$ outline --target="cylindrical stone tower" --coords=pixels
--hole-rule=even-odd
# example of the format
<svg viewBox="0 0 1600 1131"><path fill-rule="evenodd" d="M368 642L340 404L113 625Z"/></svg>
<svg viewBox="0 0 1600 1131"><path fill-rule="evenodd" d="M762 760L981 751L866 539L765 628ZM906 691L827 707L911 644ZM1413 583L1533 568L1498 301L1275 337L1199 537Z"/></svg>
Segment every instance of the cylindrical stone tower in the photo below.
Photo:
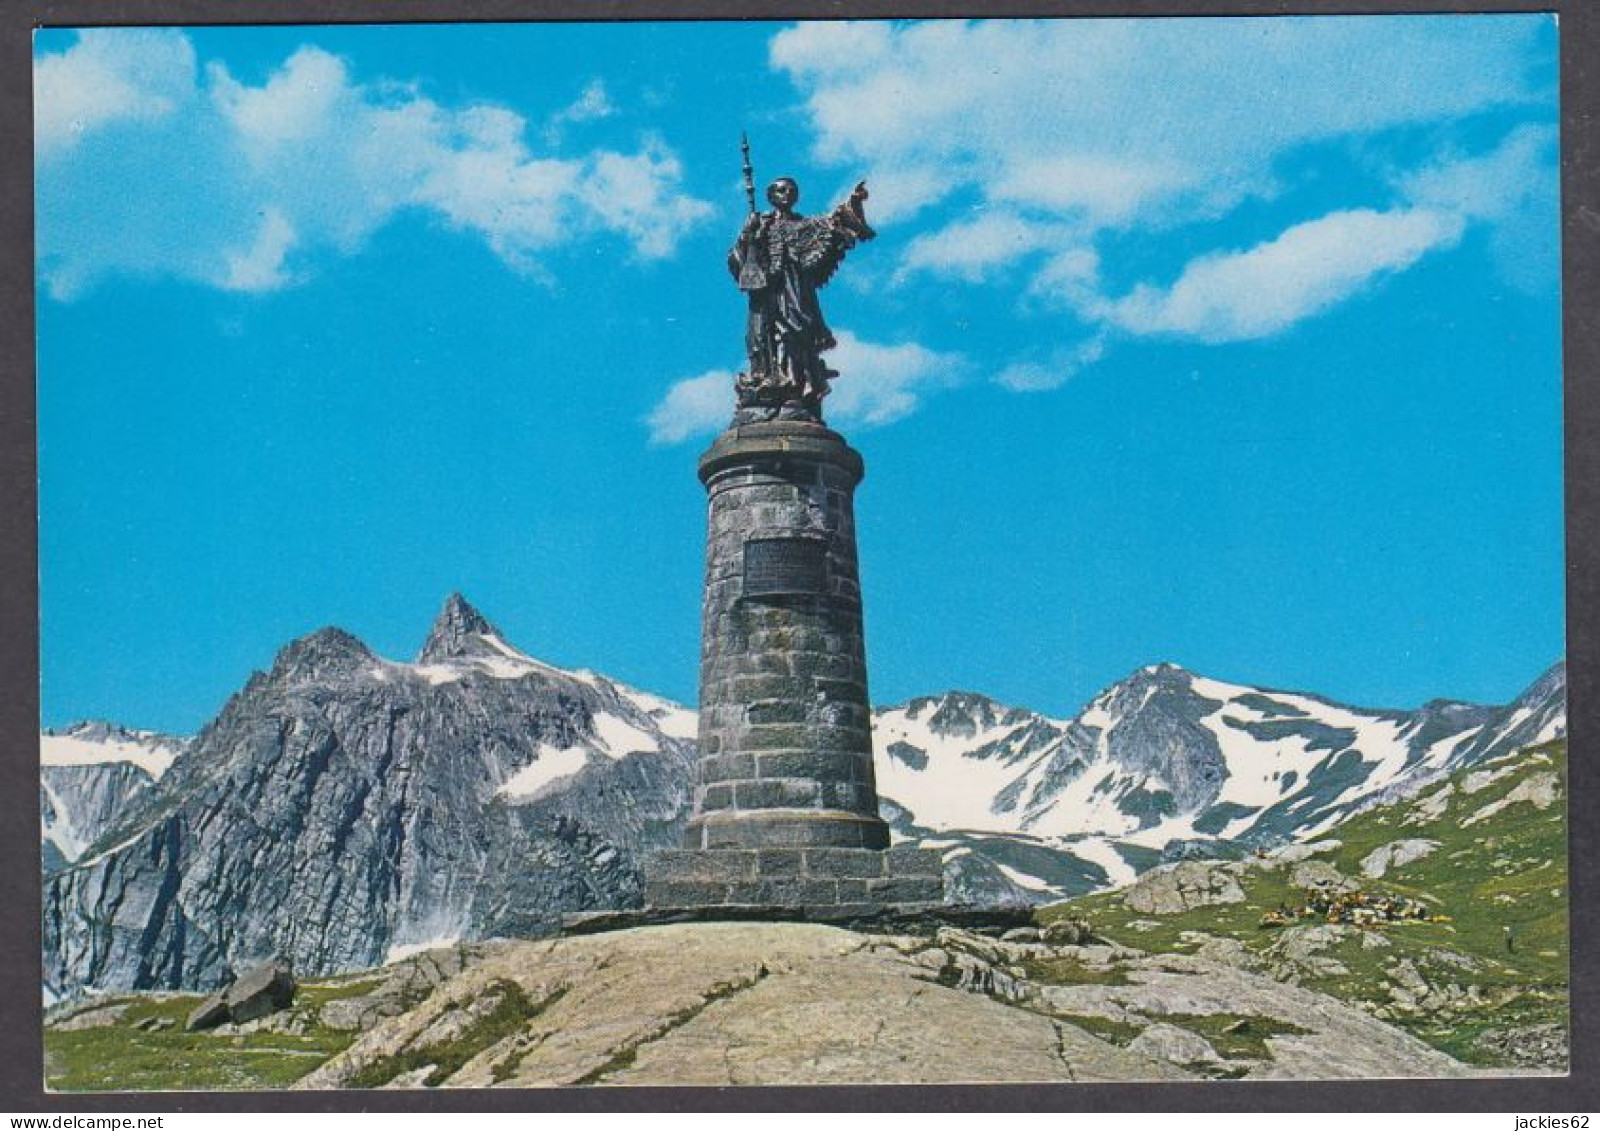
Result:
<svg viewBox="0 0 1600 1131"><path fill-rule="evenodd" d="M878 814L852 496L863 474L863 460L838 434L815 422L775 421L729 428L701 458L698 473L709 494L700 684L700 760L693 814L685 835L685 848L827 847L883 850L889 844L888 828Z"/></svg>

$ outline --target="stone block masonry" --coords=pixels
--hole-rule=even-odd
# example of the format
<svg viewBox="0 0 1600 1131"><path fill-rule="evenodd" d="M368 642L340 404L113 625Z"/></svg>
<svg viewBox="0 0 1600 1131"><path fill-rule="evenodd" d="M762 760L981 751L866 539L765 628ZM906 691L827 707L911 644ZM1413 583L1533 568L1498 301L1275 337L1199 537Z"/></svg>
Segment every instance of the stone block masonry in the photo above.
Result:
<svg viewBox="0 0 1600 1131"><path fill-rule="evenodd" d="M729 429L702 456L698 471L709 496L700 683L700 766L694 808L684 846L694 848L809 846L879 849L888 846L888 828L878 815L872 757L869 701L852 495L864 472L861 458L838 434L811 422L772 422Z"/></svg>
<svg viewBox="0 0 1600 1131"><path fill-rule="evenodd" d="M727 906L785 906L867 910L885 905L937 905L943 900L942 857L938 850L907 848L880 850L822 847L800 848L696 849L663 851L652 858L646 884L645 902L650 907Z"/></svg>
<svg viewBox="0 0 1600 1131"><path fill-rule="evenodd" d="M878 814L853 497L865 470L860 456L837 434L815 422L777 421L732 427L700 458L699 475L708 493L708 532L702 615L699 757L693 808L682 849L659 854L646 865L646 905L652 909L768 909L839 915L938 905L944 896L939 852L889 848L889 829Z"/></svg>

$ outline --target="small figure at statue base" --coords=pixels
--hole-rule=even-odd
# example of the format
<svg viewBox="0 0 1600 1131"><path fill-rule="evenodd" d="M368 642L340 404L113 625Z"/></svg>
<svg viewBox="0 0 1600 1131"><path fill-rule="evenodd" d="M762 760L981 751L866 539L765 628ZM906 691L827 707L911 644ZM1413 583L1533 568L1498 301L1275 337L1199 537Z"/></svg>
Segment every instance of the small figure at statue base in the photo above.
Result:
<svg viewBox="0 0 1600 1131"><path fill-rule="evenodd" d="M800 192L793 178L783 177L770 184L766 195L774 210L750 215L727 259L730 273L749 299L746 332L748 367L736 380L737 407L734 424L787 420L822 422L822 401L837 374L820 356L838 343L824 319L817 296L850 249L876 235L866 221L863 204L869 195L864 182L858 184L846 201L824 216L807 217L793 211Z"/></svg>

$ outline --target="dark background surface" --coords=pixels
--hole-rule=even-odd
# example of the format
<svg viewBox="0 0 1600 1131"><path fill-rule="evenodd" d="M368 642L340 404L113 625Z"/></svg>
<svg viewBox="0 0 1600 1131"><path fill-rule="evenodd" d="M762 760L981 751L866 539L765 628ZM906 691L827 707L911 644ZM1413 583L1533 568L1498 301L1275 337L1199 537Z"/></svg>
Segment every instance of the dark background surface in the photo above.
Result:
<svg viewBox="0 0 1600 1131"><path fill-rule="evenodd" d="M1287 2L1268 0L1008 0L1004 3L885 0L453 0L5 0L0 5L0 537L0 798L0 859L9 862L0 879L0 1111L16 1113L223 1111L825 1110L1224 1111L1500 1111L1531 1115L1600 1110L1595 942L1600 924L1600 885L1587 867L1600 857L1597 774L1584 755L1595 726L1597 549L1600 514L1600 255L1600 9L1590 0ZM1480 1080L1152 1085L610 1089L487 1092L146 1094L50 1096L42 1091L37 781L39 719L31 103L32 29L39 26L348 23L645 19L788 19L849 17L1361 14L1558 11L1560 30L1568 620L1570 879L1572 907L1572 1075L1564 1079L1497 1077Z"/></svg>

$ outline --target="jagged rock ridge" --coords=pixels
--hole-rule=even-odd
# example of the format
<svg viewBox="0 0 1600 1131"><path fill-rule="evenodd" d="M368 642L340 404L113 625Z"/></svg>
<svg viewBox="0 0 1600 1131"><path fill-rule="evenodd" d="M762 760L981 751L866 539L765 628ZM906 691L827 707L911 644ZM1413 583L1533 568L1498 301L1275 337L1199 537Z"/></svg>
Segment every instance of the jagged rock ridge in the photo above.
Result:
<svg viewBox="0 0 1600 1131"><path fill-rule="evenodd" d="M280 956L305 974L370 965L406 948L453 938L524 932L549 926L565 911L627 904L638 897L640 855L673 842L688 801L694 717L674 705L588 673L561 672L514 651L464 600L451 598L416 664L386 662L348 633L327 628L285 646L267 674L257 673L183 751L158 783L132 795L127 812L69 867L48 879L44 895L46 990L71 996L98 988L211 987L253 961Z"/></svg>

